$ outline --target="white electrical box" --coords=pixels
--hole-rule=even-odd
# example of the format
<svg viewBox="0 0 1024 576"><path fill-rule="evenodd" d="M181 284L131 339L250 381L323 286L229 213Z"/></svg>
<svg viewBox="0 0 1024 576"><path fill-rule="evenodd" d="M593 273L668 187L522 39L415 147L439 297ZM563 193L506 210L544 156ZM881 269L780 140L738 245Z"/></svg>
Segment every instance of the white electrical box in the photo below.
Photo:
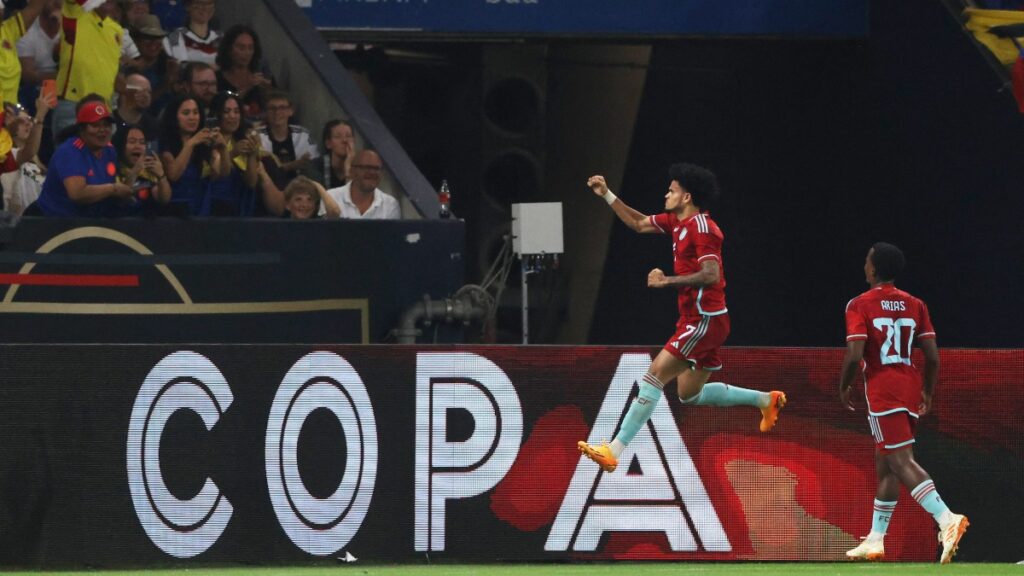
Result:
<svg viewBox="0 0 1024 576"><path fill-rule="evenodd" d="M564 252L563 241L562 202L546 202L544 203L528 203L512 204L512 218L513 252L519 255L552 254L560 254Z"/></svg>

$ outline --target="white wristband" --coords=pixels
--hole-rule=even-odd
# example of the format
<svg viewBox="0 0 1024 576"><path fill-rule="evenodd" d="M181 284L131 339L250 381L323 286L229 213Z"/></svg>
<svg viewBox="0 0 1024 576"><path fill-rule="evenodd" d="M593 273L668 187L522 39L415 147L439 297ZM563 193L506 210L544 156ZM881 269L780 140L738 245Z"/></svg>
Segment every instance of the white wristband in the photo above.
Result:
<svg viewBox="0 0 1024 576"><path fill-rule="evenodd" d="M609 206L613 204L617 200L617 196L609 189L608 190L603 197Z"/></svg>

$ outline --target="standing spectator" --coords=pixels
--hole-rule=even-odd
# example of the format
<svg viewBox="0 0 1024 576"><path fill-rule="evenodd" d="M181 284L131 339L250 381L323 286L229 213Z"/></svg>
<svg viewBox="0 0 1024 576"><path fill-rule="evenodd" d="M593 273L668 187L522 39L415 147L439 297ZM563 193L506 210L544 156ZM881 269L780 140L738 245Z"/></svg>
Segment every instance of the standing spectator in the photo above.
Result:
<svg viewBox="0 0 1024 576"><path fill-rule="evenodd" d="M16 44L25 34L27 30L35 21L42 11L45 0L31 0L24 8L11 17L4 20L0 28L0 102L18 102L18 95L22 71ZM3 12L5 2L0 0L0 18L7 17Z"/></svg>
<svg viewBox="0 0 1024 576"><path fill-rule="evenodd" d="M309 131L304 127L290 123L294 111L288 95L280 91L274 91L268 94L266 102L266 126L260 133L263 150L274 155L278 161L281 169L288 181L294 179L300 172L308 172L320 155Z"/></svg>
<svg viewBox="0 0 1024 576"><path fill-rule="evenodd" d="M185 0L185 9L188 15L188 22L186 26L175 29L164 39L164 47L167 53L180 62L193 62L198 61L211 65L215 63L218 45L221 36L219 32L211 28L210 24L215 12L215 0Z"/></svg>
<svg viewBox="0 0 1024 576"><path fill-rule="evenodd" d="M171 204L182 214L203 215L210 180L226 175L230 170L230 160L225 150L226 142L219 129L205 127L205 113L194 98L187 96L177 96L168 103L161 120L160 156L172 188Z"/></svg>
<svg viewBox="0 0 1024 576"><path fill-rule="evenodd" d="M189 62L184 65L181 80L183 93L191 96L197 100L205 112L208 112L214 98L218 92L218 82L216 73L210 65L200 62Z"/></svg>
<svg viewBox="0 0 1024 576"><path fill-rule="evenodd" d="M325 194L332 197L338 204L341 218L362 219L401 219L400 205L396 199L378 188L381 179L383 164L379 155L373 150L364 149L357 153L352 164L352 180L344 186L327 190ZM326 207L321 206L320 215L326 214Z"/></svg>
<svg viewBox="0 0 1024 576"><path fill-rule="evenodd" d="M346 121L339 119L335 119L326 123L322 132L322 140L324 148L324 155L321 163L323 169L315 171L319 181L327 188L337 187L345 185L349 181L351 165L354 154L354 137L351 125Z"/></svg>
<svg viewBox="0 0 1024 576"><path fill-rule="evenodd" d="M226 141L226 152L232 160L230 172L227 176L211 182L207 200L207 207L203 212L215 216L250 216L266 214L263 205L256 193L261 150L258 136L243 122L241 114L241 101L236 95L226 92L216 97L211 108L211 117L219 118L219 128Z"/></svg>
<svg viewBox="0 0 1024 576"><path fill-rule="evenodd" d="M117 167L117 155L110 143L113 130L113 123L109 109L99 95L83 95L76 114L77 137L70 138L58 147L53 156L41 194L36 204L38 212L30 207L25 214L40 214L48 216L79 217L103 217L120 215L132 196L131 186L116 181Z"/></svg>
<svg viewBox="0 0 1024 576"><path fill-rule="evenodd" d="M61 24L60 12L62 0L46 0L40 15L17 43L17 51L22 71L21 79L20 102L34 102L39 91L39 87L44 80L56 78L57 66L55 51L60 40Z"/></svg>
<svg viewBox="0 0 1024 576"><path fill-rule="evenodd" d="M64 33L60 45L60 58L57 77L57 92L59 101L52 115L53 136L58 139L62 130L76 123L75 105L87 94L96 94L108 103L113 95L120 64L122 40L125 33L119 24L96 10L106 0L64 0L62 11Z"/></svg>
<svg viewBox="0 0 1024 576"><path fill-rule="evenodd" d="M173 91L173 86L178 76L178 62L164 51L163 41L167 34L161 27L158 17L151 15L145 15L138 19L135 27L131 32L139 48L140 56L129 67L146 77L149 81L152 88L150 111L155 114L159 114L169 99Z"/></svg>
<svg viewBox="0 0 1024 576"><path fill-rule="evenodd" d="M218 90L235 92L240 95L244 104L243 117L250 121L258 121L262 115L262 110L265 103L264 93L274 85L269 73L263 70L261 43L254 30L244 25L237 25L228 29L220 43L216 60L218 71Z"/></svg>
<svg viewBox="0 0 1024 576"><path fill-rule="evenodd" d="M146 134L147 140L157 140L159 135L159 124L157 118L148 112L152 99L151 85L147 77L139 73L132 73L127 76L122 88L119 92L118 106L113 115L117 127L137 126Z"/></svg>
<svg viewBox="0 0 1024 576"><path fill-rule="evenodd" d="M155 152L147 151L147 135L137 126L127 126L118 131L114 138L119 161L118 181L132 187L137 202L133 207L133 214L140 214L146 216L155 216L161 213L160 207L168 203L171 197L172 190L162 164Z"/></svg>

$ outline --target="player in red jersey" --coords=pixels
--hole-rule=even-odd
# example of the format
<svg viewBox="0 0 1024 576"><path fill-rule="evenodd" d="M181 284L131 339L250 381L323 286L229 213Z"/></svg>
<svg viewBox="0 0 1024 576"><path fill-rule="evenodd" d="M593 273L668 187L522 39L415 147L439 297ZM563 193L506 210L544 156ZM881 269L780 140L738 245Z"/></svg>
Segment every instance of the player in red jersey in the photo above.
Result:
<svg viewBox="0 0 1024 576"><path fill-rule="evenodd" d="M765 433L773 427L786 400L785 394L776 390L768 393L731 386L720 382L707 383L712 373L723 368L717 352L728 335L730 326L724 291L725 281L721 250L724 235L704 209L717 197L719 189L715 175L707 169L690 164L674 164L669 169L670 184L665 195L665 213L648 216L633 209L617 198L608 188L604 176L596 175L588 179L588 186L608 203L620 220L638 233L663 233L671 236L674 260L673 275L667 275L657 267L648 274L647 283L650 288L675 288L678 292L679 319L676 332L656 357L640 384L638 397L631 404L614 440L597 446L580 441L577 446L582 453L599 464L606 473L614 471L623 450L650 418L666 383L676 380L676 393L684 405L734 406L752 406L760 408L762 415L760 430Z"/></svg>
<svg viewBox="0 0 1024 576"><path fill-rule="evenodd" d="M950 562L969 523L965 516L952 513L939 496L929 475L913 458L914 429L918 418L930 410L934 388L938 378L939 356L929 312L923 301L894 286L894 280L904 267L904 256L897 246L879 242L869 250L864 267L866 279L871 288L848 303L846 310L847 349L843 362L840 379L840 400L847 409L854 410L850 395L859 368L863 367L869 424L876 443L875 462L878 482L871 531L860 545L846 553L849 559L879 560L884 558L884 536L899 496L900 482L907 487L916 501L934 517L940 528L939 539L943 547L940 561L944 564ZM914 343L923 350L925 360L923 386L921 375L910 360Z"/></svg>

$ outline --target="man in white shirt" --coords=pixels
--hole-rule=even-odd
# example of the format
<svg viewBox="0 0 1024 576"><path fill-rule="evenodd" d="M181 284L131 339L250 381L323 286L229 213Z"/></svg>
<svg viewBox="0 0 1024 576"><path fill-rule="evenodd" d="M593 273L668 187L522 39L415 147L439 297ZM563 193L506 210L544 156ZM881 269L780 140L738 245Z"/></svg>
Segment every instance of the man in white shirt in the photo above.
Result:
<svg viewBox="0 0 1024 576"><path fill-rule="evenodd" d="M377 188L382 177L383 164L379 155L374 150L362 150L356 154L351 167L351 181L344 186L330 189L326 193L336 200L341 209L341 218L362 219L401 219L400 207L397 199ZM323 215L327 212L322 205L319 214Z"/></svg>

